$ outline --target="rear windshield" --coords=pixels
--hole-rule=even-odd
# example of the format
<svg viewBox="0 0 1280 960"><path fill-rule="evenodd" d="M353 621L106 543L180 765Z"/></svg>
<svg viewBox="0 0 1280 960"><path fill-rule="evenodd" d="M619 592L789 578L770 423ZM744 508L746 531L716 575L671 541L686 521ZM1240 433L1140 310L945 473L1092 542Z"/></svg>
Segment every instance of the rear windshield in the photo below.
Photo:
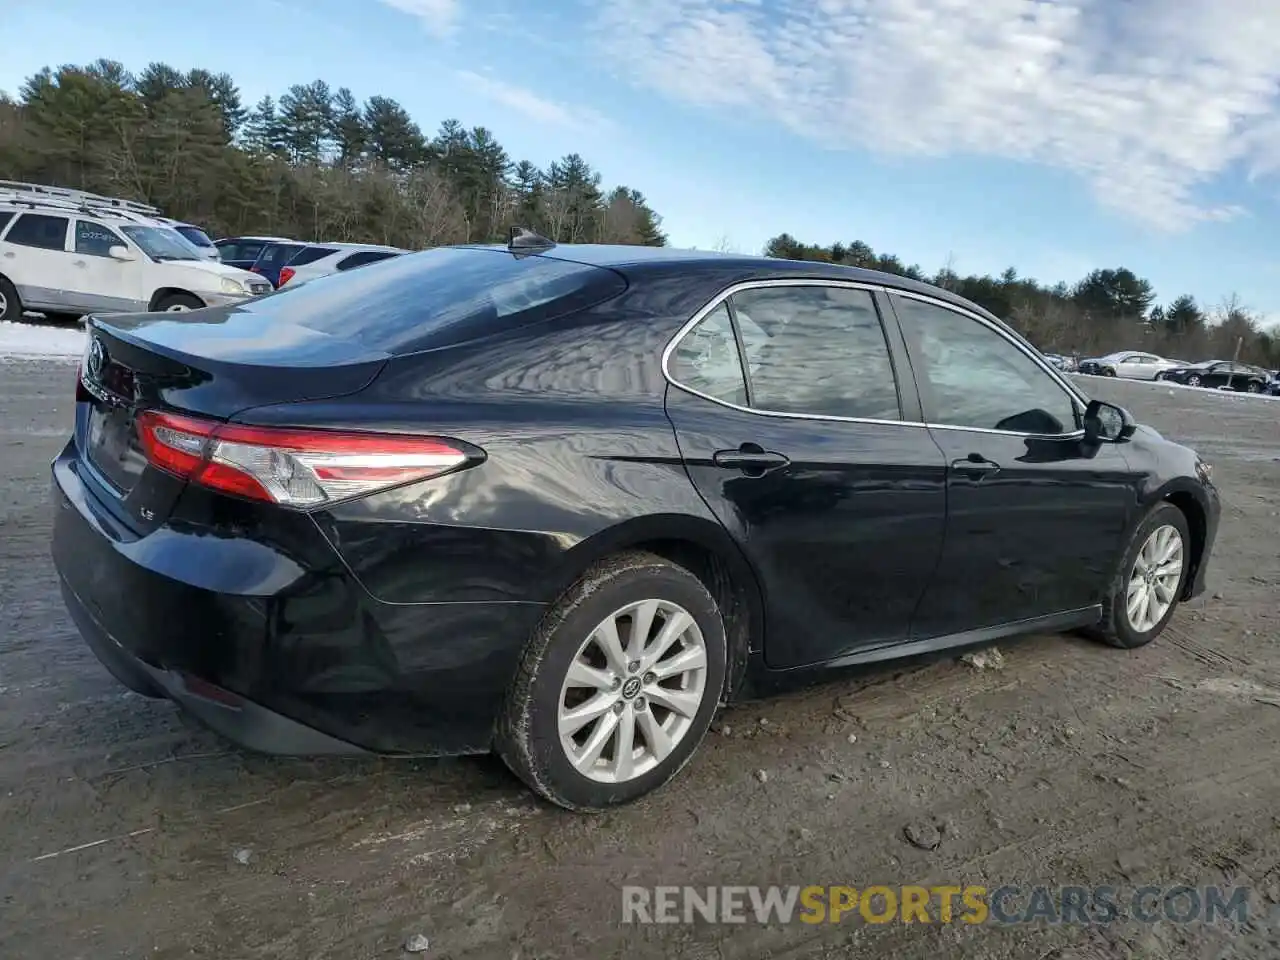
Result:
<svg viewBox="0 0 1280 960"><path fill-rule="evenodd" d="M272 320L298 324L317 331L355 340L368 347L394 355L465 342L578 311L617 295L627 288L623 277L610 269L537 256L516 257L500 248L440 248L385 260L374 269L359 269L327 276L242 307Z"/></svg>
<svg viewBox="0 0 1280 960"><path fill-rule="evenodd" d="M288 262L290 266L299 266L308 264L336 252L335 248L331 248L316 246L310 246L302 249L291 259Z"/></svg>
<svg viewBox="0 0 1280 960"><path fill-rule="evenodd" d="M260 264L285 266L295 254L302 249L302 244L285 244L274 243L266 245L257 259Z"/></svg>

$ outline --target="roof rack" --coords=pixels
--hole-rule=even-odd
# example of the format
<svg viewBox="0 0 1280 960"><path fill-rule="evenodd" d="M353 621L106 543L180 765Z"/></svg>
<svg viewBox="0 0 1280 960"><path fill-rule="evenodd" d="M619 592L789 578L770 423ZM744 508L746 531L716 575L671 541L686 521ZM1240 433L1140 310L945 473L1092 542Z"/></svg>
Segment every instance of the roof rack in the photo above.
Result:
<svg viewBox="0 0 1280 960"><path fill-rule="evenodd" d="M40 210L100 217L104 216L144 224L157 218L129 210L94 204L90 202L79 202L68 199L54 198L9 190L0 186L0 203L26 207L34 211Z"/></svg>
<svg viewBox="0 0 1280 960"><path fill-rule="evenodd" d="M60 201L77 205L78 209L94 208L135 214L148 217L162 216L162 212L158 207L132 200L110 197L76 189L43 185L25 182L0 179L0 198L16 200L36 199Z"/></svg>

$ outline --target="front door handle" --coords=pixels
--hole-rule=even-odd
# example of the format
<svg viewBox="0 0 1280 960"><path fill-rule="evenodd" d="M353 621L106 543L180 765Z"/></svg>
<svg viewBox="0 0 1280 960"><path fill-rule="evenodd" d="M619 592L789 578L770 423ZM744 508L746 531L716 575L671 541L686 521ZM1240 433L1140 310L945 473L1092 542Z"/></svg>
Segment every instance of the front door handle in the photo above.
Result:
<svg viewBox="0 0 1280 960"><path fill-rule="evenodd" d="M779 453L765 450L757 444L745 443L735 450L723 450L714 452L712 459L718 466L755 473L761 473L787 465L790 461L787 457Z"/></svg>
<svg viewBox="0 0 1280 960"><path fill-rule="evenodd" d="M1000 466L994 462L977 453L971 453L965 458L952 461L951 468L959 472L972 476L979 477L994 474L1000 470Z"/></svg>

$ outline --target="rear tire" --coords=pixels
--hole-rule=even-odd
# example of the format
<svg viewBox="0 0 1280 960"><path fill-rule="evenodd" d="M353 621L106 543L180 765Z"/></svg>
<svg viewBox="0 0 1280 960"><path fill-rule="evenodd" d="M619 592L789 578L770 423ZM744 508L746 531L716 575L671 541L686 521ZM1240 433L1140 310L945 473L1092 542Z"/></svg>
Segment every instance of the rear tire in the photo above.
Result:
<svg viewBox="0 0 1280 960"><path fill-rule="evenodd" d="M5 276L0 276L0 322L19 322L23 315L23 307L16 289L12 283Z"/></svg>
<svg viewBox="0 0 1280 960"><path fill-rule="evenodd" d="M726 670L726 638L720 610L703 583L687 570L655 555L630 551L595 564L547 612L526 649L495 732L495 749L510 769L533 790L554 803L571 810L600 810L635 800L666 783L688 762L708 729L722 695ZM652 618L641 643L633 644L631 625ZM664 652L659 644L667 633L676 638Z"/></svg>
<svg viewBox="0 0 1280 960"><path fill-rule="evenodd" d="M166 295L158 300L152 310L159 312L185 312L204 308L205 304L197 297L191 294L179 293Z"/></svg>
<svg viewBox="0 0 1280 960"><path fill-rule="evenodd" d="M1151 509L1134 530L1123 553L1103 605L1103 618L1099 625L1089 632L1095 638L1118 648L1133 649L1151 642L1164 630L1176 610L1184 591L1191 564L1191 539L1187 519L1179 508L1163 501Z"/></svg>

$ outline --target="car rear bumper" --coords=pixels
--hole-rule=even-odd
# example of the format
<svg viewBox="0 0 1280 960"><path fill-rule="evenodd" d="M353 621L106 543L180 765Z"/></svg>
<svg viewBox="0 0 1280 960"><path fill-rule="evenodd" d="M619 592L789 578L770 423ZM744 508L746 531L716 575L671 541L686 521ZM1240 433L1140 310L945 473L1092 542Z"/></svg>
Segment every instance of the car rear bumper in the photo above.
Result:
<svg viewBox="0 0 1280 960"><path fill-rule="evenodd" d="M52 550L67 607L90 648L118 679L139 692L170 697L215 730L251 750L290 754L379 753L433 755L484 752L490 748L494 721L526 641L543 610L543 604L506 602L383 603L372 599L352 576L307 514L287 514L278 528L250 530L237 537L175 520L139 538L125 530L81 478L73 440L53 465L54 528Z"/></svg>

